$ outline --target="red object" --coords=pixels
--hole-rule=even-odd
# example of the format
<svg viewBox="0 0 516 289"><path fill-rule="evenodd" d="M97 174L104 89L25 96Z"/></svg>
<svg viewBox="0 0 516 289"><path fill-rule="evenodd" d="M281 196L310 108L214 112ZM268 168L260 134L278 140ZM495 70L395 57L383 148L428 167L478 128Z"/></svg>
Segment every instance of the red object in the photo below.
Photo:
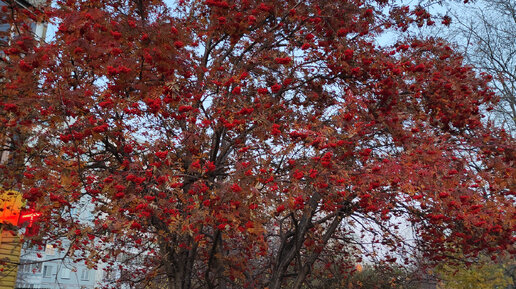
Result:
<svg viewBox="0 0 516 289"><path fill-rule="evenodd" d="M40 212L37 212L33 210L29 211L26 211L21 213L19 218L18 225L20 225L26 222L28 222L30 223L26 226L29 227L33 227L34 223L34 221L36 221L41 214Z"/></svg>
<svg viewBox="0 0 516 289"><path fill-rule="evenodd" d="M36 222L39 217L40 215L41 217L41 212L37 212L33 210L28 210L30 211L22 211L19 217L18 222L18 226L20 226L28 222L24 235L28 237L37 235L39 231L40 227L38 223Z"/></svg>

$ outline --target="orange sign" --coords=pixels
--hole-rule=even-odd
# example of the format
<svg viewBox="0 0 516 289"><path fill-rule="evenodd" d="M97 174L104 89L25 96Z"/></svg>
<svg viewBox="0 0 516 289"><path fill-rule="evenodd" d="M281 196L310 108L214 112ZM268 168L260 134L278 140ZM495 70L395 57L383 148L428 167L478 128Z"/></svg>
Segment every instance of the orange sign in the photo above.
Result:
<svg viewBox="0 0 516 289"><path fill-rule="evenodd" d="M0 223L6 224L6 223L17 226L20 215L20 209L22 205L22 197L20 193L16 191L12 190L4 191L0 187Z"/></svg>
<svg viewBox="0 0 516 289"><path fill-rule="evenodd" d="M0 266L0 289L7 288L14 288L17 274L18 265L20 257L21 243L18 234L12 231L4 230L4 225L0 229L0 260L2 260L2 264ZM20 193L12 190L7 191L0 189L0 224L9 224L17 226L20 215L20 209L22 205L22 197Z"/></svg>

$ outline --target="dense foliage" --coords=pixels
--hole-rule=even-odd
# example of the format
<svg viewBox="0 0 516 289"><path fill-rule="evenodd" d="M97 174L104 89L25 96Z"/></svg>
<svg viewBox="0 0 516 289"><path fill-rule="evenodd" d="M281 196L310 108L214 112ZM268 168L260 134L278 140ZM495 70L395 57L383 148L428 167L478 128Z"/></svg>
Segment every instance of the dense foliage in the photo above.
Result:
<svg viewBox="0 0 516 289"><path fill-rule="evenodd" d="M1 188L21 191L29 207L41 212L39 235L32 237L33 242L60 242L64 236L71 241L68 256L118 274L116 280L137 288L161 285L173 288L300 288L307 279L326 274L351 274L362 257L375 258L389 262L410 263L417 254L430 262L445 260L459 251L466 258L483 254L514 253L516 172L514 139L482 117L496 103L496 95L486 86L491 77L462 64L462 57L439 38L418 39L410 34L412 25L442 25L448 19L435 19L421 7L397 6L387 0L338 0L334 1L180 0L171 7L158 0L59 1L42 12L26 13L13 2L1 9L13 29L12 40L2 46L0 65L0 132L2 148L10 156L0 167ZM39 46L30 32L30 20L52 21L58 28L53 38ZM389 29L405 34L392 48L378 45L374 39Z"/></svg>

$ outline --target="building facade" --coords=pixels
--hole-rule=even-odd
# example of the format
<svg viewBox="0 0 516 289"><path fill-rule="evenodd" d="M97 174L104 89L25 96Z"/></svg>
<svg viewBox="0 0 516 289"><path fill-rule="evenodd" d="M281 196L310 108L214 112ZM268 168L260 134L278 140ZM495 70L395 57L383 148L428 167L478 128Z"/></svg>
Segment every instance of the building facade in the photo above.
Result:
<svg viewBox="0 0 516 289"><path fill-rule="evenodd" d="M24 9L25 9L30 13L35 13L35 11L47 2L44 0L0 0L0 47L8 45L10 38L10 36L14 35L14 29L10 25L7 17L9 17L8 9L9 5L15 5ZM31 27L36 39L43 40L45 37L47 27L47 23L32 23Z"/></svg>
<svg viewBox="0 0 516 289"><path fill-rule="evenodd" d="M82 264L72 262L65 255L66 252L57 250L51 245L47 245L42 248L23 248L22 250L16 283L16 288L20 289L31 288L48 288L73 289L94 288L98 278L97 274L97 270L91 269Z"/></svg>

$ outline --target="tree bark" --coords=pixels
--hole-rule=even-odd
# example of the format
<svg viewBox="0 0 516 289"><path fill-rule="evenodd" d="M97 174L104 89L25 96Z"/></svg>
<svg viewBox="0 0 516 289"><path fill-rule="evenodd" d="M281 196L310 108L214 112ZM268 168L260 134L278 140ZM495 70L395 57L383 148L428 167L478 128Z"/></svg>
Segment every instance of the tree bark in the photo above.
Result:
<svg viewBox="0 0 516 289"><path fill-rule="evenodd" d="M310 226L313 215L314 215L321 197L320 193L315 193L310 199L308 203L309 210L305 211L302 218L298 223L294 232L294 234L290 240L286 238L283 239L277 256L273 274L269 282L269 289L280 289L284 277L290 264L299 252L305 239L305 236Z"/></svg>

